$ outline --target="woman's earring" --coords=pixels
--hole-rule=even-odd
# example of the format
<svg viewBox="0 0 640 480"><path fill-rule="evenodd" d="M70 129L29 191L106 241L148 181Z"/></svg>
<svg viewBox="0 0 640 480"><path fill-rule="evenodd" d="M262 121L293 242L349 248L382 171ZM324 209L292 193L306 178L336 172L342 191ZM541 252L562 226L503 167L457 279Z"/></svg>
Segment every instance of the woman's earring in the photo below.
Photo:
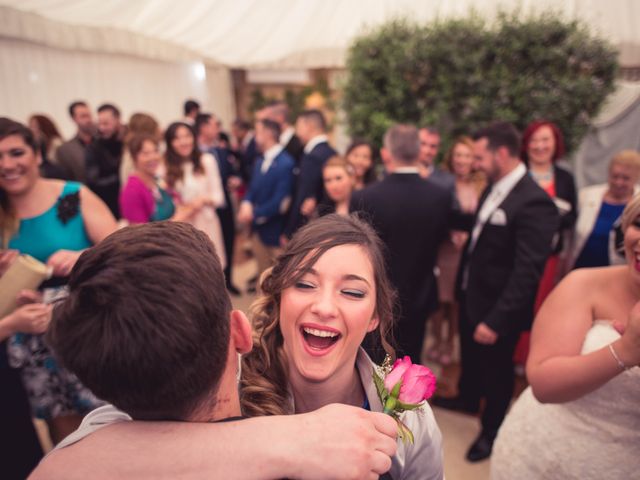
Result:
<svg viewBox="0 0 640 480"><path fill-rule="evenodd" d="M236 374L237 383L240 383L242 370L242 355L239 353L237 353L238 361L237 373Z"/></svg>

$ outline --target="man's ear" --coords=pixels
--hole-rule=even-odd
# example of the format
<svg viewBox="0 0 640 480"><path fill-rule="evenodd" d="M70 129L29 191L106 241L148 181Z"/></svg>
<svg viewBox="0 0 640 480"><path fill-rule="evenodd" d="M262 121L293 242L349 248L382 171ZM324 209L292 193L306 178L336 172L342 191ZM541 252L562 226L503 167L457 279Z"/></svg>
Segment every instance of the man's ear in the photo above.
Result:
<svg viewBox="0 0 640 480"><path fill-rule="evenodd" d="M230 330L231 340L233 341L236 351L241 354L245 354L251 351L253 343L252 334L252 327L245 314L239 310L232 310L230 314Z"/></svg>

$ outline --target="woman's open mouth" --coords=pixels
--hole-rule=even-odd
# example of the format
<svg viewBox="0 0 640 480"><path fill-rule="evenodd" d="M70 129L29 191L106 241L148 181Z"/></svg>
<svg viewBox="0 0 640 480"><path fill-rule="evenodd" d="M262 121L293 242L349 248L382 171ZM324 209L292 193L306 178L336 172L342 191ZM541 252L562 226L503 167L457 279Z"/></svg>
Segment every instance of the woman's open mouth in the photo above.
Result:
<svg viewBox="0 0 640 480"><path fill-rule="evenodd" d="M341 337L340 332L332 329L324 329L306 326L300 328L304 343L308 350L313 354L323 354L328 352L338 341Z"/></svg>

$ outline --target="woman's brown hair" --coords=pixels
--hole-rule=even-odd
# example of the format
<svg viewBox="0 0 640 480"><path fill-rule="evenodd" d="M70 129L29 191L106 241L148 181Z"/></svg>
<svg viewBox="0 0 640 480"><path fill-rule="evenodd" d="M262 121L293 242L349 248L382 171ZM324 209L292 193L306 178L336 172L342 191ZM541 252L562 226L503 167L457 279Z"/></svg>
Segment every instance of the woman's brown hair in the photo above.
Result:
<svg viewBox="0 0 640 480"><path fill-rule="evenodd" d="M201 153L197 145L197 140L192 127L184 122L173 122L167 129L165 133L166 152L165 157L167 170L166 177L168 186L172 188L175 187L176 183L183 178L183 164L185 159L176 152L172 145L173 140L176 138L178 129L184 126L193 137L194 146L192 151L188 158L193 164L193 171L196 173L204 173L204 168L201 161Z"/></svg>
<svg viewBox="0 0 640 480"><path fill-rule="evenodd" d="M15 210L6 192L0 188L0 235L2 248L7 248L9 242L12 236L18 230L19 222ZM24 125L5 117L0 117L0 140L13 135L19 136L30 149L36 154L39 152L37 142L32 131Z"/></svg>
<svg viewBox="0 0 640 480"><path fill-rule="evenodd" d="M284 342L279 323L282 291L296 283L317 261L329 249L343 245L358 245L366 251L373 267L376 293L376 306L375 313L379 319L379 327L370 334L374 336L373 341L379 342L387 353L394 357L394 351L390 342L394 316L395 292L386 274L384 250L383 244L370 225L356 216L344 216L332 214L310 222L296 233L276 261L275 265L263 273L260 280L260 294L251 307L250 313L254 329L254 348L243 360L240 394L243 414L249 416L292 414L287 373L287 360L283 347Z"/></svg>

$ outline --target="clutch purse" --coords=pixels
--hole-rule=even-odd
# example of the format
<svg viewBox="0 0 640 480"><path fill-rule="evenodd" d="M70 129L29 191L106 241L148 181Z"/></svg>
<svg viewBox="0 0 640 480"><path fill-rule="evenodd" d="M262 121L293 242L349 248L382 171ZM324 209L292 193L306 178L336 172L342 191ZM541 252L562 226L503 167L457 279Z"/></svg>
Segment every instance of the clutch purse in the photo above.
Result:
<svg viewBox="0 0 640 480"><path fill-rule="evenodd" d="M17 296L21 291L26 289L35 290L45 280L51 277L52 273L52 269L41 262L28 255L19 255L0 279L0 319L14 311L17 306Z"/></svg>

